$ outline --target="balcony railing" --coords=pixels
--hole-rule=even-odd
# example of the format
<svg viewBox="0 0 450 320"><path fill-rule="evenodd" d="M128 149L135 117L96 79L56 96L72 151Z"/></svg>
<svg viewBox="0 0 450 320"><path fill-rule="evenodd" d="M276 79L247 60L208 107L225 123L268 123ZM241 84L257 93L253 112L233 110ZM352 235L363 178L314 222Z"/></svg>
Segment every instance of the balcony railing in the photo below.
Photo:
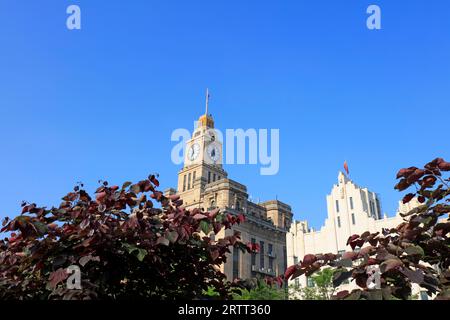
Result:
<svg viewBox="0 0 450 320"><path fill-rule="evenodd" d="M265 275L275 276L276 274L274 270L270 268L259 268L255 265L252 265L251 269L254 273L255 272Z"/></svg>

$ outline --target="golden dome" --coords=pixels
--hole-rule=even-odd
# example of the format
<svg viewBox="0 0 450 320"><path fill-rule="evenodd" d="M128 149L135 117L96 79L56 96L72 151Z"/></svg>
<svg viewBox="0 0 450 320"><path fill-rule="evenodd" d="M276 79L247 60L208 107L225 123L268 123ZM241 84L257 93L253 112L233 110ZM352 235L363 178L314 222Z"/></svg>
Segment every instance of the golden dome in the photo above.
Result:
<svg viewBox="0 0 450 320"><path fill-rule="evenodd" d="M204 114L205 115L200 116L198 122L200 127L214 128L214 121L212 117L208 115Z"/></svg>

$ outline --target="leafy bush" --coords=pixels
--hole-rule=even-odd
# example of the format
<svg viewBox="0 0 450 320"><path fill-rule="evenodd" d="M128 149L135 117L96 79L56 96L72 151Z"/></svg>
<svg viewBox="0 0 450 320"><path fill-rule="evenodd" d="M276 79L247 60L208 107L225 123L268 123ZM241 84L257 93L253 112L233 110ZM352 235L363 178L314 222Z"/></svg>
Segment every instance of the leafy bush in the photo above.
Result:
<svg viewBox="0 0 450 320"><path fill-rule="evenodd" d="M335 269L329 267L325 267L315 273L311 278L314 284L314 287L302 287L290 286L289 291L292 298L300 298L303 300L330 300L332 296L336 289L333 283L333 277L335 272Z"/></svg>
<svg viewBox="0 0 450 320"><path fill-rule="evenodd" d="M399 171L396 178L401 180L394 188L401 191L414 187L415 191L404 196L403 202L408 204L415 196L422 205L403 215L405 221L397 227L392 229L374 233L366 232L360 235L353 235L349 238L347 243L353 250L340 255L328 254L306 255L301 263L289 267L285 273L285 279L294 279L304 274L309 277L326 265L336 268L333 278L335 287L350 278L360 287L351 292L343 291L336 294L335 299L407 299L411 297L413 282L426 290L429 296L438 299L450 299L450 241L448 236L450 231L450 221L449 216L450 208L449 185L450 179L442 176L443 172L450 171L450 163L438 157L421 169L414 167L406 168ZM368 288L369 273L373 266L379 267L380 273L380 288Z"/></svg>
<svg viewBox="0 0 450 320"><path fill-rule="evenodd" d="M7 232L10 236L0 241L0 299L173 299L182 298L191 299L202 298L211 287L223 299L231 298L233 285L227 282L224 274L219 270L219 266L226 261L226 255L233 246L250 253L254 248L241 242L239 233L214 241L204 234L217 233L223 228L230 228L234 224L242 222L245 217L220 214L219 210L204 212L199 209L185 210L178 196L165 197L157 188L160 184L154 175L134 185L128 181L121 188L103 183L96 191L94 200L80 185L66 195L58 208L46 209L35 204L23 203L22 213L12 220L5 218L1 232ZM66 286L69 275L66 268L73 265L79 266L81 273L81 291ZM154 203L159 204L160 208L154 207Z"/></svg>
<svg viewBox="0 0 450 320"><path fill-rule="evenodd" d="M286 299L286 292L284 289L280 288L274 283L268 282L263 279L249 279L244 281L246 283L241 283L236 293L233 294L233 299L238 300L282 300Z"/></svg>

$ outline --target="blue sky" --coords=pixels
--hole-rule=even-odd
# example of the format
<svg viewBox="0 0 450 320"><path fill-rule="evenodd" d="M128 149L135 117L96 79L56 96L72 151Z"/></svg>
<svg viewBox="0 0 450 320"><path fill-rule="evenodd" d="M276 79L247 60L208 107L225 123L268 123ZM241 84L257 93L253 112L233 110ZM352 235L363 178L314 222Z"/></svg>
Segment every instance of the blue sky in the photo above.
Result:
<svg viewBox="0 0 450 320"><path fill-rule="evenodd" d="M150 172L159 172L163 188L176 186L178 167L170 162L171 134L175 128L191 128L194 120L204 111L204 88L209 87L212 94L210 109L219 128L280 128L280 172L274 176L259 176L259 166L227 166L230 177L247 185L251 196L263 200L277 198L292 205L296 218L308 219L314 227L319 227L326 216L325 196L330 190L344 161L348 160L352 180L380 194L384 211L392 216L402 195L393 190L397 169L407 166L421 165L438 156L449 158L448 120L450 111L450 1L386 1L382 0L310 1L237 1L152 1L0 0L0 217L17 215L21 199L50 206L59 204L61 197L80 180L93 190L99 178L115 183L145 178ZM69 31L66 27L66 7L72 4L80 5L82 15L82 31ZM382 31L371 31L366 28L366 8L371 4L380 5L382 12Z"/></svg>

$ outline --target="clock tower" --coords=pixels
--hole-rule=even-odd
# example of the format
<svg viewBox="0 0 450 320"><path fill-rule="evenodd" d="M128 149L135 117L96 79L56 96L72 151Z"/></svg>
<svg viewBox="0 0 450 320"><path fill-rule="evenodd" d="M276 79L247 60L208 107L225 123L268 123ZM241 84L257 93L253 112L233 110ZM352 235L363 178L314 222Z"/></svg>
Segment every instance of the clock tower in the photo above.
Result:
<svg viewBox="0 0 450 320"><path fill-rule="evenodd" d="M214 241L218 241L239 231L243 243L257 243L261 249L257 259L255 255L241 255L239 248L233 248L228 260L219 267L230 282L239 277L240 279L272 277L284 273L287 268L286 235L292 220L292 208L277 199L263 202L253 202L249 196L245 185L229 178L227 172L222 168L223 152L222 135L220 131L215 129L214 118L208 113L209 95L207 90L206 95L206 112L200 116L196 124L191 138L186 142L183 168L178 172L178 183L177 190L170 188L165 190L165 196L178 194L183 201L183 205L188 211L196 208L206 211L210 211L217 208L224 214L234 216L244 215L246 220L241 223L233 225L231 229L222 228L218 233L214 234Z"/></svg>
<svg viewBox="0 0 450 320"><path fill-rule="evenodd" d="M183 168L178 175L178 193L184 201L184 205L188 208L202 207L204 189L209 184L227 178L227 173L222 169L223 147L220 136L214 128L214 121L212 117L208 112L209 102L209 93L207 89L206 96L206 112L199 119L191 139L187 142Z"/></svg>

